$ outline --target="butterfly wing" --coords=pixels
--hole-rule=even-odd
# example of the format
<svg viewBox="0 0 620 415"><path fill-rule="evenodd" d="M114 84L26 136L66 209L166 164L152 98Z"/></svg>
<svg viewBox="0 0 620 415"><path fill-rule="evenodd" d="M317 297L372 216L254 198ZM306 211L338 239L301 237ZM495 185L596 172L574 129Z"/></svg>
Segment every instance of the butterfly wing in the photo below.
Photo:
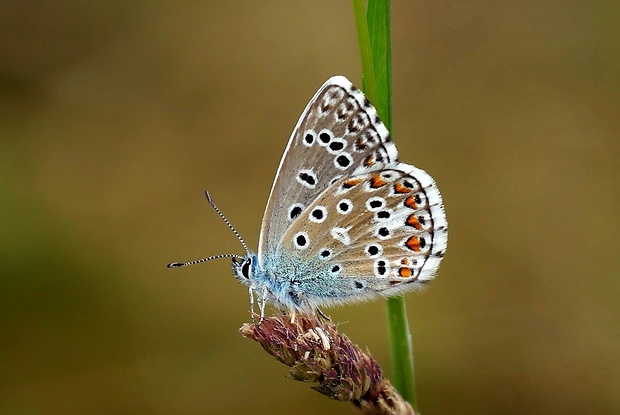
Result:
<svg viewBox="0 0 620 415"><path fill-rule="evenodd" d="M259 263L263 265L266 254L274 252L286 231L312 202L333 183L341 178L349 176L357 169L370 170L398 161L396 147L390 142L389 133L378 117L376 111L360 90L356 88L343 76L336 76L329 79L317 92L305 108L292 134L279 166L264 214L260 236L258 254Z"/></svg>
<svg viewBox="0 0 620 415"><path fill-rule="evenodd" d="M304 293L309 304L314 306L362 299L380 294L389 295L397 291L415 288L433 277L444 255L447 244L447 224L441 196L433 179L424 171L405 163L392 163L379 170L357 173L337 181L320 194L288 229L281 240L277 252L291 253L303 263L323 264L322 268L314 265L313 275L299 277L299 291Z"/></svg>

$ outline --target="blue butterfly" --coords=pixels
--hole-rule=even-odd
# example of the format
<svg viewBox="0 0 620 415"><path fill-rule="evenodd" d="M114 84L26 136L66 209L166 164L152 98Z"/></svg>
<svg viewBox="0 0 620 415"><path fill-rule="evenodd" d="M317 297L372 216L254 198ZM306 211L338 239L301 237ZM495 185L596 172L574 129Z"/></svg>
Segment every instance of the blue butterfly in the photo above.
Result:
<svg viewBox="0 0 620 415"><path fill-rule="evenodd" d="M238 237L247 252L246 256L220 255L186 263L170 263L169 267L183 266L217 258L231 257L234 277L249 288L252 305L256 293L262 320L267 302L294 312L312 313L320 307L393 295L418 288L434 277L447 248L447 222L440 193L432 177L422 170L411 165L399 162L397 149L375 109L361 91L343 76L334 76L321 86L304 110L292 134L277 171L263 218L257 255L251 251L208 196L210 203Z"/></svg>

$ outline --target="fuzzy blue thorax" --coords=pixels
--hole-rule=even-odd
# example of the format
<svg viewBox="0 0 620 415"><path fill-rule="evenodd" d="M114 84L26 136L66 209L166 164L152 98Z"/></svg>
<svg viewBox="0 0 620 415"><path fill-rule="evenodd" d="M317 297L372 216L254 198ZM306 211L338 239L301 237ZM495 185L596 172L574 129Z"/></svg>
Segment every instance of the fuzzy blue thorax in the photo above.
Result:
<svg viewBox="0 0 620 415"><path fill-rule="evenodd" d="M251 290L260 294L265 288L267 292L266 300L281 308L291 311L312 312L320 306L339 303L351 296L354 282L351 278L343 278L337 273L332 272L324 261L317 258L312 259L302 258L295 253L281 252L265 255L264 264L261 265L256 254L250 253L242 259L233 258L232 267L234 276L242 283L249 286Z"/></svg>

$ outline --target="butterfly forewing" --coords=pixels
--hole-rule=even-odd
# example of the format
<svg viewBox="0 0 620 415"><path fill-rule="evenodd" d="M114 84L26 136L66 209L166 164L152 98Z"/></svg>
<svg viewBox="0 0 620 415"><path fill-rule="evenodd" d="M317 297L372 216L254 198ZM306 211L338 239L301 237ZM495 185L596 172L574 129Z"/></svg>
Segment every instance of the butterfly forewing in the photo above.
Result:
<svg viewBox="0 0 620 415"><path fill-rule="evenodd" d="M319 89L302 114L293 132L278 169L263 219L258 252L259 263L267 253L273 253L286 231L301 215L315 199L333 183L343 178L351 176L355 172L376 170L397 161L396 147L389 140L389 133L378 117L376 111L360 90L356 88L344 77L337 76L331 78Z"/></svg>

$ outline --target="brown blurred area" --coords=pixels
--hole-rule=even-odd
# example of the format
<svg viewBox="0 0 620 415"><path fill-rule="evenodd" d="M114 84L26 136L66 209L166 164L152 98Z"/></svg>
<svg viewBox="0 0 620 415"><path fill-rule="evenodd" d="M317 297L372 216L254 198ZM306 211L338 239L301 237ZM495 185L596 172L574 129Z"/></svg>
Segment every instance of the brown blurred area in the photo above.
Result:
<svg viewBox="0 0 620 415"><path fill-rule="evenodd" d="M359 58L351 2L178 2L32 1L0 1L0 414L129 414L354 413L346 404L330 401L301 384L285 379L286 369L237 333L240 324L249 320L247 291L230 276L230 263L223 260L181 270L165 269L166 262L244 251L203 198L205 187L252 248L256 248L261 217L277 165L296 120L314 91L331 75L344 74L360 86ZM616 2L519 2L482 0L473 2L393 2L394 136L402 160L431 172L442 192L450 225L449 251L436 280L425 292L406 295L414 339L420 411L425 414L611 414L620 412L620 260L619 249L620 161L619 127L620 21ZM327 310L343 332L373 353L390 377L384 301Z"/></svg>

